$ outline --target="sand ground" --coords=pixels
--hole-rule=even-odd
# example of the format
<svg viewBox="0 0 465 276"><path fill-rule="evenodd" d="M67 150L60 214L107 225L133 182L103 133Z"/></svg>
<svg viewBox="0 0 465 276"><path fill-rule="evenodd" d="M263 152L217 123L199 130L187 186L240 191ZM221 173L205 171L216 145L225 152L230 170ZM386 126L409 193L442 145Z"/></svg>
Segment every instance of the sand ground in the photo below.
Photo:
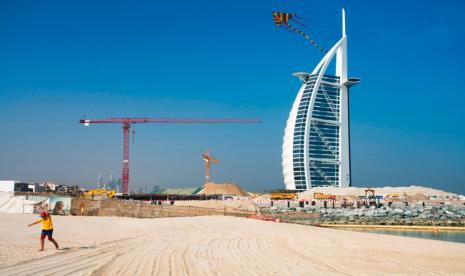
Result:
<svg viewBox="0 0 465 276"><path fill-rule="evenodd" d="M54 235L63 250L55 250L52 244L46 241L46 250L38 253L40 226L26 227L37 216L29 215L0 214L0 275L64 275L68 274L119 275L320 275L342 274L355 275L465 275L465 244L328 229L231 217L201 217L141 219L110 217L53 217L55 228Z"/></svg>

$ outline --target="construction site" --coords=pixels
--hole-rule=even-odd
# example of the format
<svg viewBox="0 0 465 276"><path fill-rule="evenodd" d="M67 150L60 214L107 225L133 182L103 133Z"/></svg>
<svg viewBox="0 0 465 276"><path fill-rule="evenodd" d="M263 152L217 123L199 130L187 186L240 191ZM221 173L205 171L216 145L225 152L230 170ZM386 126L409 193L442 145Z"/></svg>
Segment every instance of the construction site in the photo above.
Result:
<svg viewBox="0 0 465 276"><path fill-rule="evenodd" d="M462 67L459 58L434 58L431 53L452 53L463 29L455 27L462 17L460 6L429 10L420 18L417 5L404 5L401 14L395 6L361 2L350 7L350 16L346 25L346 9L326 3L258 3L186 2L88 3L60 1L14 4L12 0L3 7L7 24L0 31L6 39L5 80L0 85L4 126L2 177L0 184L0 275L421 275L463 275L465 271L465 195L442 190L463 191L461 139L455 123L457 108L450 104L445 108L435 102L438 88L448 98L457 98L456 75ZM135 126L151 130L143 146L135 147ZM300 50L297 38L322 55L314 57ZM354 34L354 61L348 59L348 33ZM428 72L443 67L450 69L428 79ZM351 136L351 114L354 110L355 135ZM191 132L178 129L181 125L189 126ZM169 125L174 132L154 125ZM409 185L422 182L430 187ZM380 187L388 183L405 185ZM292 33L296 40L283 38ZM445 33L443 27L457 30ZM306 60L317 62L311 67Z"/></svg>
<svg viewBox="0 0 465 276"><path fill-rule="evenodd" d="M444 242L439 245L433 241L357 232L369 229L380 229L428 232L438 236L447 233L463 233L465 229L465 196L434 189L417 186L404 187L364 188L316 187L303 191L281 189L263 193L252 193L234 183L215 183L213 167L222 164L221 157L215 156L208 150L199 155L198 162L204 176L202 185L181 188L157 187L150 193L133 193L129 176L129 142L131 123L259 123L258 119L200 119L112 118L101 120L80 120L81 124L117 123L123 126L123 155L121 185L115 185L111 175L109 185L103 184L100 177L94 188L66 187L52 183L32 184L14 181L0 181L0 220L5 224L0 232L3 237L0 247L2 252L9 252L0 257L0 275L55 274L176 275L205 275L221 273L229 276L231 264L244 263L240 268L260 274L292 273L305 275L348 270L362 274L379 272L380 268L399 274L438 271L452 272L463 267L463 253L462 236L447 236L440 239L457 242ZM9 238L11 225L18 229L44 212L46 207L55 222L56 238L63 247L53 253L48 242L45 257L35 250L35 230L20 231L14 240ZM347 258L347 252L363 256L361 266L346 265L342 262L321 263L321 255L331 261L337 253L340 259ZM417 264L422 263L422 269L393 265L413 256ZM376 257L380 249L389 259L381 261ZM431 256L448 261L430 263ZM289 264L285 268L274 265L284 261ZM354 229L349 231L325 228ZM315 258L315 251L322 253Z"/></svg>
<svg viewBox="0 0 465 276"><path fill-rule="evenodd" d="M297 192L285 190L262 194L247 192L237 184L208 182L201 186L186 188L169 188L159 189L158 193L126 194L118 193L114 190L92 189L73 196L57 193L14 192L11 188L14 183L3 180L0 184L0 213L40 213L42 204L47 203L53 214L60 215L91 216L120 216L142 218L217 215L236 216L301 223L307 218L306 224L317 225L321 223L337 224L422 225L465 226L465 196L421 186L372 188L344 188L322 187L303 192ZM204 158L205 166L205 181L210 180L210 162L215 159L208 154L209 158Z"/></svg>
<svg viewBox="0 0 465 276"><path fill-rule="evenodd" d="M315 225L324 225L337 224L350 225L359 224L370 225L465 226L465 196L429 188L416 186L404 187L365 188L348 187L344 188L331 186L321 187L314 187L305 191L284 189L266 193L251 193L234 183L214 183L212 173L212 166L218 167L222 163L207 150L200 154L198 162L203 164L204 183L198 186L179 188L168 187L164 188L158 187L151 192L135 193L130 184L129 152L131 125L151 123L162 124L251 124L261 123L260 119L216 118L109 118L96 120L82 119L78 122L86 127L96 124L121 124L123 131L123 152L121 185L114 185L111 174L109 185L102 185L101 174L96 188L85 190L80 187L55 189L55 184L45 183L46 189L39 185L10 181L0 181L0 213L40 213L43 204L47 203L51 212L56 215L93 216L110 216L144 218L206 216L212 215L235 216L254 218L265 220L291 222Z"/></svg>

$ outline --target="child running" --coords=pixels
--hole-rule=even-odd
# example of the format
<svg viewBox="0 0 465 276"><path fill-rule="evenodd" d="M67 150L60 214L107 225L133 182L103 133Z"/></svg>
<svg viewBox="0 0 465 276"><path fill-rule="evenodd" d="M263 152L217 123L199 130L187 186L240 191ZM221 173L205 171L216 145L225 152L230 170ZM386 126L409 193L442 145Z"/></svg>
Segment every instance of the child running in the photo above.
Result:
<svg viewBox="0 0 465 276"><path fill-rule="evenodd" d="M33 223L29 224L28 227L40 223L41 221L43 225L41 234L40 239L41 249L38 251L44 251L44 240L47 235L49 241L51 241L55 246L57 250L59 247L58 243L54 240L52 236L53 234L53 226L51 217L48 211L48 204L44 204L43 207L44 211L40 214L40 218Z"/></svg>

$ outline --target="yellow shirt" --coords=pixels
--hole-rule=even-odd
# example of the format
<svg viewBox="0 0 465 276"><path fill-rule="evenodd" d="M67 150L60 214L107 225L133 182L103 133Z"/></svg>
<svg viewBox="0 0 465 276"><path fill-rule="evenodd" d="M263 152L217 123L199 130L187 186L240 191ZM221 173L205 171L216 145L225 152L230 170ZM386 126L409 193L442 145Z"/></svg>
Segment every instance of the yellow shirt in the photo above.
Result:
<svg viewBox="0 0 465 276"><path fill-rule="evenodd" d="M42 217L36 221L41 222L42 222L43 226L42 229L45 230L53 230L53 226L51 217L48 213L42 212L40 216Z"/></svg>

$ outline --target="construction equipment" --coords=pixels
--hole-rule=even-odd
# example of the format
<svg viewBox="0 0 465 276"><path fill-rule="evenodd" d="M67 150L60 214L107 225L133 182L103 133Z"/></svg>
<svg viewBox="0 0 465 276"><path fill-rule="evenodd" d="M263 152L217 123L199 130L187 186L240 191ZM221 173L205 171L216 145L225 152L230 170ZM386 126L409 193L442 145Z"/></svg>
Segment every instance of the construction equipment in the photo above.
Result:
<svg viewBox="0 0 465 276"><path fill-rule="evenodd" d="M78 122L85 126L89 126L92 124L104 124L115 123L122 124L123 130L123 161L122 184L122 193L127 194L129 190L129 136L131 124L142 123L173 123L184 124L195 123L210 124L233 123L258 123L262 122L258 119L204 119L182 118L107 118L105 119L92 120L86 119L82 119Z"/></svg>
<svg viewBox="0 0 465 276"><path fill-rule="evenodd" d="M336 200L336 195L326 194L318 192L314 192L313 198L317 200Z"/></svg>
<svg viewBox="0 0 465 276"><path fill-rule="evenodd" d="M97 189L92 189L94 190L90 190L83 193L83 197L88 198L100 197L105 196L108 198L114 198L116 194L116 190Z"/></svg>
<svg viewBox="0 0 465 276"><path fill-rule="evenodd" d="M398 193L393 193L385 195L385 198L398 198L402 195Z"/></svg>
<svg viewBox="0 0 465 276"><path fill-rule="evenodd" d="M210 182L210 175L211 163L219 164L221 163L210 155L208 150L202 155L205 165L205 184L211 183Z"/></svg>
<svg viewBox="0 0 465 276"><path fill-rule="evenodd" d="M375 191L372 189L366 189L365 192L365 205L368 206L377 206L377 199L375 195Z"/></svg>
<svg viewBox="0 0 465 276"><path fill-rule="evenodd" d="M295 193L271 193L271 199L274 200L293 200L297 198L297 194Z"/></svg>

